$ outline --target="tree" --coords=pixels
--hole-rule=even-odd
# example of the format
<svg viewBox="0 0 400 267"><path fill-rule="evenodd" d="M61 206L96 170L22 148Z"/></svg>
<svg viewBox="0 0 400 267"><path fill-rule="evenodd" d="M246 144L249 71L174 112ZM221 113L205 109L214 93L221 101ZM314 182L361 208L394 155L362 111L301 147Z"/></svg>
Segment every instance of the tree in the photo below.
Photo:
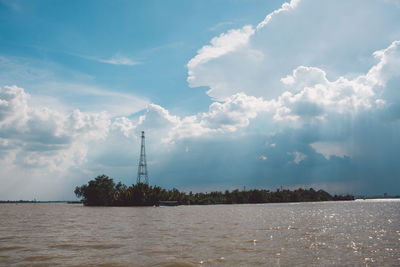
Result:
<svg viewBox="0 0 400 267"><path fill-rule="evenodd" d="M80 187L76 187L75 191L74 191L77 197L83 197L83 204L90 206L108 206L113 205L115 189L115 184L112 178L105 175L100 175L93 180L89 181L87 185L83 185Z"/></svg>

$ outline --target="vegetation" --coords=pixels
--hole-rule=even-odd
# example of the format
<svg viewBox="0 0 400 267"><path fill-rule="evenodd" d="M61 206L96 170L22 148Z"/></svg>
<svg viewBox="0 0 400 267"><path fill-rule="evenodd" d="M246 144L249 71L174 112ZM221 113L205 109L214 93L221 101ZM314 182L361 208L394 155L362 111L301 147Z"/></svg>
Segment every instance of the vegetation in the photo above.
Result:
<svg viewBox="0 0 400 267"><path fill-rule="evenodd" d="M232 191L204 193L189 193L181 192L177 189L167 190L157 186L151 186L141 183L127 187L127 186L120 183L115 184L112 178L105 175L101 175L90 181L86 184L76 188L75 193L78 198L82 198L84 204L90 206L140 206L155 205L160 201L176 201L180 204L187 205L231 204L262 203L295 202L323 201L338 200L351 200L355 199L351 195L333 197L328 193L322 190L315 191L314 189L298 189L293 191L289 190L277 190L274 192L263 189L258 190L256 189L245 191L234 190Z"/></svg>

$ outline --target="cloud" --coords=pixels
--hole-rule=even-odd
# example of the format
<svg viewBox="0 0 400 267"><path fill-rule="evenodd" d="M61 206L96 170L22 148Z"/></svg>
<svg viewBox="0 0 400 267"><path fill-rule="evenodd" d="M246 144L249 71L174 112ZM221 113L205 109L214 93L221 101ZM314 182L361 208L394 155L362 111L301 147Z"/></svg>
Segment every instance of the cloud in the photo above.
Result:
<svg viewBox="0 0 400 267"><path fill-rule="evenodd" d="M187 80L192 88L193 87L207 85L203 83L201 78L199 79L195 73L200 72L201 75L203 71L202 65L210 61L210 60L219 58L225 55L241 49L246 51L246 58L250 53L250 58L263 57L263 54L256 50L248 49L250 38L255 34L256 30L250 25L247 25L239 29L230 29L227 33L223 33L211 40L209 45L206 45L197 51L197 55L189 61L187 65L188 69L188 76ZM284 3L281 8L267 15L265 19L257 25L257 30L259 30L267 24L271 20L273 16L282 12L287 11L297 6L299 0L293 0L289 3ZM215 90L223 90L224 84L212 86L208 94L217 98L221 98L220 94L215 94ZM221 23L215 27L227 24L225 23Z"/></svg>
<svg viewBox="0 0 400 267"><path fill-rule="evenodd" d="M274 11L266 16L264 20L257 25L257 30L259 30L263 27L268 23L270 22L273 17L274 16L282 12L289 11L292 9L296 8L300 1L301 0L293 0L288 3L286 2L282 4L282 7Z"/></svg>
<svg viewBox="0 0 400 267"><path fill-rule="evenodd" d="M222 135L232 133L249 126L251 121L262 114L264 120L269 120L268 125L272 122L279 123L281 127L291 127L298 128L311 123L317 125L330 122L340 116L353 117L357 114L373 109L382 109L390 100L381 99L382 86L393 77L397 77L397 50L399 46L397 40L387 48L374 53L379 60L366 74L361 74L351 79L340 77L333 81L329 80L325 71L319 68L302 66L295 68L292 73L281 78L281 86L286 90L278 98L267 101L260 97L250 96L243 93L238 93L228 97L221 101L214 101L207 112L185 117L171 115L167 109L155 104L149 105L146 113L139 118L139 122L135 125L127 119L114 122L127 137L129 131L138 133L142 129L158 132L164 143L174 142L178 140L196 137ZM309 144L316 151L323 154L328 160L332 154L342 157L349 154L343 149L334 149L329 142L315 142ZM298 154L296 162L299 163L303 158ZM391 69L390 77L387 70L381 73L382 69ZM337 147L344 147L340 143L335 143Z"/></svg>
<svg viewBox="0 0 400 267"><path fill-rule="evenodd" d="M5 86L0 89L0 135L4 144L3 149L11 151L14 156L14 164L23 166L42 167L48 167L51 171L60 168L64 169L74 165L80 165L84 160L87 150L87 145L89 141L104 140L107 136L110 125L109 115L105 112L97 113L86 113L76 110L69 114L64 114L54 110L44 107L33 107L29 105L29 96L23 89L16 86Z"/></svg>
<svg viewBox="0 0 400 267"><path fill-rule="evenodd" d="M255 118L259 112L266 112L272 110L274 106L274 102L266 102L261 98L257 98L252 96L248 96L242 93L238 93L230 97L223 102L215 102L210 105L208 112L201 115L201 124L208 128L215 129L219 129L230 132L236 131L239 128L248 126L251 119Z"/></svg>
<svg viewBox="0 0 400 267"><path fill-rule="evenodd" d="M290 89L279 97L280 108L286 111L283 115L278 112L275 117L279 119L288 118L305 118L310 117L323 119L331 113L350 114L375 107L375 108L382 107L387 101L392 102L393 98L385 100L380 98L387 89L383 89L389 79L393 79L400 76L400 41L394 41L390 46L385 49L376 51L372 54L380 61L375 65L364 75L360 75L352 79L341 77L332 82L327 79L324 71L318 68L301 66L295 69L292 74L280 80Z"/></svg>
<svg viewBox="0 0 400 267"><path fill-rule="evenodd" d="M250 36L254 33L254 29L249 24L240 29L234 30L229 30L226 34L224 33L217 37L215 37L210 41L211 45L204 46L199 50L197 55L189 61L188 66L189 69L198 66L199 64L206 63L214 58L217 58L234 51L242 46L247 44ZM191 81L190 72L189 74L188 80Z"/></svg>
<svg viewBox="0 0 400 267"><path fill-rule="evenodd" d="M372 54L376 57L375 58L379 59L379 63L370 69L367 75L366 74L366 79L370 82L381 86L385 86L388 80L394 76L398 76L400 73L399 69L400 65L400 41L398 40L392 42L390 46L384 49L376 51Z"/></svg>
<svg viewBox="0 0 400 267"><path fill-rule="evenodd" d="M266 157L268 156L262 155L258 157L260 160L265 161L269 158Z"/></svg>
<svg viewBox="0 0 400 267"><path fill-rule="evenodd" d="M178 139L189 138L197 136L232 133L242 128L249 126L251 120L263 113L268 114L277 122L282 121L297 122L293 126L312 121L330 120L338 114L352 116L358 112L374 108L381 108L387 102L379 97L382 85L391 78L385 70L385 78L379 70L390 68L392 76L396 76L398 42L394 42L386 49L380 50L373 55L379 54L379 62L370 69L366 74L362 74L352 79L341 77L333 81L328 80L326 72L320 68L300 66L293 70L291 74L280 79L282 88L287 89L278 98L267 101L261 97L249 96L243 93L238 93L228 97L221 101L216 101L211 104L208 111L183 118L171 115L166 109L154 104L148 106L147 113L141 117L138 124L141 128L151 130L158 129L163 131L163 141L168 142ZM314 145L315 149L322 146Z"/></svg>
<svg viewBox="0 0 400 267"><path fill-rule="evenodd" d="M136 127L132 122L132 121L125 117L118 117L120 118L116 118L114 122L112 124L112 129L115 130L119 131L126 137L130 137L132 132L133 132Z"/></svg>
<svg viewBox="0 0 400 267"><path fill-rule="evenodd" d="M311 143L310 145L316 152L321 154L328 160L330 160L330 157L333 156L344 158L345 156L350 157L349 146L349 144L344 143L324 142L314 142L316 143Z"/></svg>
<svg viewBox="0 0 400 267"><path fill-rule="evenodd" d="M232 30L213 38L211 43L202 47L188 64L188 82L191 87L204 86L209 88L207 94L215 101L199 121L207 128L217 130L218 134L238 136L241 129L249 136L264 131L268 145L256 155L268 155L267 163L279 166L280 172L275 175L282 177L296 176L299 180L315 183L338 184L371 192L384 186L379 184L376 176L393 186L399 183L392 178L400 175L391 160L400 146L395 137L400 121L400 95L398 89L400 78L399 52L400 24L396 19L400 14L398 6L389 1L348 2L332 1L322 3L310 0L285 2L282 8L271 13L255 28L247 26L251 30L244 34L243 28ZM235 98L244 100L239 109L234 104ZM275 169L266 166L265 173L275 173ZM285 166L289 155L295 164ZM229 40L231 33L233 46L222 41ZM249 103L248 109L244 103Z"/></svg>
<svg viewBox="0 0 400 267"><path fill-rule="evenodd" d="M88 58L93 59L99 62L108 64L117 65L133 66L135 65L142 64L141 62L137 61L134 60L128 57L120 55L121 54L117 54L108 59L96 58L92 58L88 57Z"/></svg>
<svg viewBox="0 0 400 267"><path fill-rule="evenodd" d="M236 50L246 46L250 37L254 32L254 30L252 26L247 25L240 29L231 30L226 33L222 33L219 37L215 37L210 41L210 45L203 46L202 48L198 50L197 55L189 61L187 65L188 69L188 76L187 80L190 86L193 87L205 85L209 85L203 83L202 79L198 79L197 72L201 73L208 70L204 69L203 65L212 60L223 56ZM216 87L220 87L217 84Z"/></svg>
<svg viewBox="0 0 400 267"><path fill-rule="evenodd" d="M211 31L215 31L227 26L233 25L236 23L228 21L223 21L225 22L221 22L217 24L210 28L208 29Z"/></svg>
<svg viewBox="0 0 400 267"><path fill-rule="evenodd" d="M125 133L123 134L128 136L127 129L136 134L143 130L152 132L156 132L160 139L165 143L174 142L177 140L198 137L222 135L238 131L239 129L247 127L252 119L256 118L261 113L267 113L275 110L277 103L274 101L264 101L262 98L258 98L239 93L231 96L222 102L213 102L209 107L207 112L200 113L193 115L182 117L170 114L169 111L159 105L153 104L148 105L146 113L140 117L137 124L134 127L131 121L125 118L124 120L119 119L114 122L115 126Z"/></svg>
<svg viewBox="0 0 400 267"><path fill-rule="evenodd" d="M0 124L1 126L5 125L9 125L13 123L13 122L18 123L22 123L26 122L28 113L27 106L27 102L30 96L26 94L23 89L15 86L6 86L0 90Z"/></svg>
<svg viewBox="0 0 400 267"><path fill-rule="evenodd" d="M294 157L293 162L296 164L298 164L303 161L307 158L307 155L304 154L300 152L296 151L294 152L288 152L288 155L293 155Z"/></svg>
<svg viewBox="0 0 400 267"><path fill-rule="evenodd" d="M143 63L138 61L137 61L127 56L118 53L108 58L95 56L91 56L74 53L67 53L67 54L85 59L98 62L101 63L114 65L125 66L133 66L138 65Z"/></svg>
<svg viewBox="0 0 400 267"><path fill-rule="evenodd" d="M188 82L191 87L202 86L210 87L207 92L210 97L221 100L238 93L259 97L269 100L282 94L281 79L293 70L300 66L305 66L319 68L328 73L329 80L336 80L341 76L349 80L361 73L365 73L373 64L373 58L368 57L373 51L385 47L394 40L400 40L399 23L393 23L400 14L400 10L395 6L387 2L375 1L354 1L350 3L345 1L329 1L323 4L317 1L305 0L285 3L282 8L269 14L255 29L251 26L247 26L248 32L241 28L228 31L221 35L213 38L211 44L203 46L188 63Z"/></svg>

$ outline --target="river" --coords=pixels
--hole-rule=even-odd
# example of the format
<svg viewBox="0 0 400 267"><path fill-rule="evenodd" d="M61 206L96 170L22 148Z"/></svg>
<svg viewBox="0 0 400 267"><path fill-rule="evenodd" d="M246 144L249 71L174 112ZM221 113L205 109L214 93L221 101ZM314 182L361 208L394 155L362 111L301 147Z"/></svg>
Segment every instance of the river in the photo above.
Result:
<svg viewBox="0 0 400 267"><path fill-rule="evenodd" d="M400 200L361 200L348 202L295 203L161 207L85 207L79 204L52 203L20 204L0 204L0 266L212 266L339 266L400 266Z"/></svg>

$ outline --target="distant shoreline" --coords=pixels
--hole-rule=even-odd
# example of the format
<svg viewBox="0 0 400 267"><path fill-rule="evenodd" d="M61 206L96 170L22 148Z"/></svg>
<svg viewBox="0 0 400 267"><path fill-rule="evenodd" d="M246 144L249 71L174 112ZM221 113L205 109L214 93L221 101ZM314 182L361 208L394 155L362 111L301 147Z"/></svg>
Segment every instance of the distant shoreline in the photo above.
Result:
<svg viewBox="0 0 400 267"><path fill-rule="evenodd" d="M33 203L31 204L40 203L62 203L75 204L79 204L83 202L81 201L70 201L62 200L46 201L28 200L0 200L0 204L3 203L17 203L15 204L22 203Z"/></svg>
<svg viewBox="0 0 400 267"><path fill-rule="evenodd" d="M81 201L69 201L63 200L45 201L23 200L0 200L0 204L21 204L50 203L57 203L78 204L85 204ZM385 201L396 200L400 200L400 196L392 196L390 197L376 197L360 198L356 198L353 200L342 200L345 201L359 201L378 200ZM256 203L242 203L244 204L259 204L280 203L293 203L314 202L335 202L339 200L327 200L325 201L302 201L282 202L278 202ZM217 204L207 204L210 205L234 205L235 203L226 204L227 203L219 203ZM240 203L236 203L237 204L242 204ZM197 205L195 204L190 204L193 205ZM185 205L187 204L182 204Z"/></svg>
<svg viewBox="0 0 400 267"><path fill-rule="evenodd" d="M85 204L81 201L62 201L64 200L56 201L39 201L19 200L0 200L0 204L52 204L50 203L58 204L63 204L61 203L70 204ZM323 202L336 202L339 200L328 200L324 201L303 201L281 202L277 202L255 203L226 203L206 204L207 205L231 205L254 204L268 204L291 203L300 203ZM366 201L364 202L373 201L400 201L400 197L389 197L385 198L381 197L371 198L357 198L353 200L341 200L339 201L361 202ZM180 206L205 206L205 204L184 204L180 204ZM144 206L133 205L131 206L125 206L107 206L110 207L146 207ZM147 206L152 206L151 204ZM103 205L98 205L101 206ZM92 206L95 207L97 206Z"/></svg>

